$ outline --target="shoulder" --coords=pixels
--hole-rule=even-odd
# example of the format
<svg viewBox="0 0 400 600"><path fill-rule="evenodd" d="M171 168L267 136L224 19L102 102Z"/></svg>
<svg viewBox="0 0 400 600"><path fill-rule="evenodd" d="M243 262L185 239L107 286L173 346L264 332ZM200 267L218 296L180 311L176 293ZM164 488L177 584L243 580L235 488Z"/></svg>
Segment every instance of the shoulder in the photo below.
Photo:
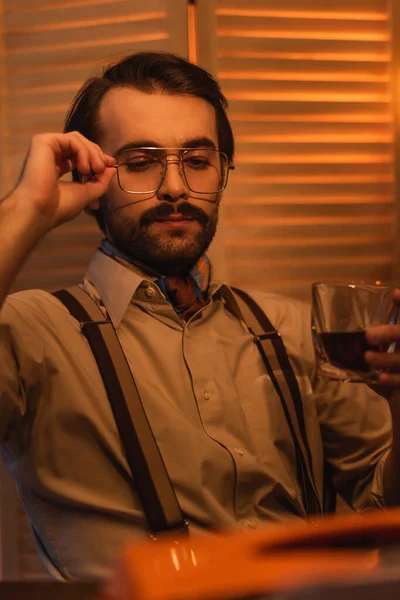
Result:
<svg viewBox="0 0 400 600"><path fill-rule="evenodd" d="M291 331L294 327L298 330L304 327L309 328L310 324L310 305L295 298L290 297L269 292L262 292L249 289L244 289L245 292L248 293L266 314L275 327L281 334L285 331Z"/></svg>
<svg viewBox="0 0 400 600"><path fill-rule="evenodd" d="M21 291L8 295L4 304L4 310L9 310L25 314L33 313L34 314L40 314L49 310L62 310L63 306L57 298L52 293L39 289L30 289Z"/></svg>
<svg viewBox="0 0 400 600"><path fill-rule="evenodd" d="M81 334L79 324L60 301L50 293L43 290L26 290L8 296L0 312L0 351L4 352L9 351L18 359L19 364L28 370L32 364L41 364L45 359L52 362L62 349L73 347L78 351L79 344L85 344L85 339Z"/></svg>
<svg viewBox="0 0 400 600"><path fill-rule="evenodd" d="M59 300L47 291L36 289L17 292L12 294L7 297L1 310L0 319L2 324L6 324L15 329L27 328L34 331L53 328L58 323L62 317L67 318L69 314L67 310Z"/></svg>
<svg viewBox="0 0 400 600"><path fill-rule="evenodd" d="M310 363L314 363L314 351L312 342L311 327L311 312L310 305L298 299L269 292L261 292L258 290L244 289L266 314L269 319L281 336L290 355L300 357Z"/></svg>

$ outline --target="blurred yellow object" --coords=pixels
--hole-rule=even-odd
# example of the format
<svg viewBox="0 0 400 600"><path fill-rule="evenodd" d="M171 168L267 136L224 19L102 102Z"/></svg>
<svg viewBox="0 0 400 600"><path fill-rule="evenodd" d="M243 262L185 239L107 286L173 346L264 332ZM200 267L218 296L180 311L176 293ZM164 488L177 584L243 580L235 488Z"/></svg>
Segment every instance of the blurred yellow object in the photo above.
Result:
<svg viewBox="0 0 400 600"><path fill-rule="evenodd" d="M289 590L301 586L374 572L380 568L380 549L400 545L400 508L383 512L371 512L311 519L306 522L289 522L283 525L271 525L250 533L224 533L193 538L187 537L178 541L167 537L154 541L134 543L125 548L120 559L114 580L106 596L115 600L163 600L218 599L238 598Z"/></svg>

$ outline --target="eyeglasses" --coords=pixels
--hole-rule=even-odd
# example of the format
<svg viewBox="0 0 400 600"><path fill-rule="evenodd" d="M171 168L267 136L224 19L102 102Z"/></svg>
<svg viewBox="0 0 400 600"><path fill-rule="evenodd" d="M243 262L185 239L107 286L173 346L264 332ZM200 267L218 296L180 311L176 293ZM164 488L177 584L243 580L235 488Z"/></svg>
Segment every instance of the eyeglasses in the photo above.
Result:
<svg viewBox="0 0 400 600"><path fill-rule="evenodd" d="M117 154L115 167L117 171L118 183L121 189L130 194L144 195L157 193L163 184L167 170L168 164L178 164L181 175L188 189L194 193L204 195L204 200L214 203L217 199L214 195L224 190L227 184L229 172L235 168L230 164L226 154L217 150L208 148L170 148L140 147L123 150ZM173 159L168 158L172 153Z"/></svg>

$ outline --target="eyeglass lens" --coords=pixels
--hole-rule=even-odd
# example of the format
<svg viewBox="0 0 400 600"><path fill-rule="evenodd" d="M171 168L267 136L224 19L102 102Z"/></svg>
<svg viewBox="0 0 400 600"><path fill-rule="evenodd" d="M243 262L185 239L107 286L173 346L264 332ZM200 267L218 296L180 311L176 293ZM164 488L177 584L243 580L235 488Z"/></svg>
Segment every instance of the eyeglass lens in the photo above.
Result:
<svg viewBox="0 0 400 600"><path fill-rule="evenodd" d="M166 167L167 157L165 150L155 149L136 148L123 151L118 158L118 172L120 185L127 192L145 193L154 192L160 188ZM183 151L180 160L186 182L190 190L194 192L208 194L215 193L222 190L226 183L227 169L228 165L226 156L218 151L211 149L195 149Z"/></svg>

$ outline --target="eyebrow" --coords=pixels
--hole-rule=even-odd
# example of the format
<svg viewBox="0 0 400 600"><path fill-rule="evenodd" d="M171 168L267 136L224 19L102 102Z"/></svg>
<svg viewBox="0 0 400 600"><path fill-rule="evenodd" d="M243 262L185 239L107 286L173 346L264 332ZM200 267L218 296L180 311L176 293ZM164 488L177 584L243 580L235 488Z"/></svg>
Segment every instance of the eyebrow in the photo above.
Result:
<svg viewBox="0 0 400 600"><path fill-rule="evenodd" d="M212 139L206 136L184 140L180 148L206 148L217 149L216 145ZM132 141L125 144L117 149L114 155L115 156L125 150L143 147L165 148L153 140L146 139L148 140L142 140Z"/></svg>

